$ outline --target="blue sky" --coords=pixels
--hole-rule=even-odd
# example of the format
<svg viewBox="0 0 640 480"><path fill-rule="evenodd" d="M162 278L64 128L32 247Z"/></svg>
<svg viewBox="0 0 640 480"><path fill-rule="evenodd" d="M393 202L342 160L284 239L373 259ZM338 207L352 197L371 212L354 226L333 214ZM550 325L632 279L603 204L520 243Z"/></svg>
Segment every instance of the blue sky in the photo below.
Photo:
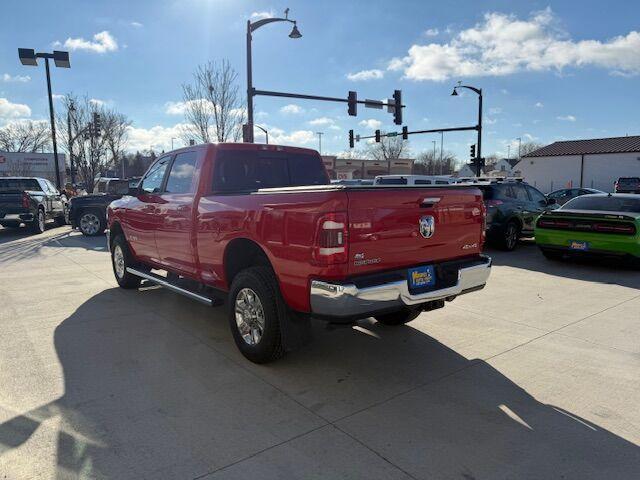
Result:
<svg viewBox="0 0 640 480"><path fill-rule="evenodd" d="M405 125L412 130L475 124L477 103L473 94L451 97L451 88L459 80L484 89L485 99L485 130L483 154L506 154L509 143L517 150L515 137L547 144L555 140L640 134L640 88L640 3L624 1L484 1L433 2L419 1L295 1L187 0L125 1L3 1L4 22L0 34L0 126L20 118L48 118L43 68L21 67L17 57L18 46L50 51L56 41L71 52L72 69L52 69L55 94L73 92L106 102L129 116L135 125L130 134L132 148L168 148L180 122L181 83L188 82L197 63L228 58L239 74L241 88L245 88L245 20L279 13L290 6L290 17L297 20L303 39L288 39L289 27L284 24L268 25L254 33L254 83L257 88L346 97L347 90L356 90L360 98L387 99L396 88L403 91ZM348 117L346 105L259 97L256 101L257 122L267 127L277 142L317 147L316 131L323 131L323 153L337 153L347 148L347 131L351 128L366 136L376 128L395 130L390 113L359 107L359 117ZM469 144L476 143L474 133L445 134L443 146L465 160ZM413 154L432 148L439 135L415 135L409 140Z"/></svg>

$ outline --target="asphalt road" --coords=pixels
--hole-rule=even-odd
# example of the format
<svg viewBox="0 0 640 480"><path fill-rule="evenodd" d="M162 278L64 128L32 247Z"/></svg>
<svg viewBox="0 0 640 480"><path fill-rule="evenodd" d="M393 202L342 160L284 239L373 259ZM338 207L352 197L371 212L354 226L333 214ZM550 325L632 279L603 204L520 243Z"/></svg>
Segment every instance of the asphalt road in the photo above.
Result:
<svg viewBox="0 0 640 480"><path fill-rule="evenodd" d="M354 328L328 329L317 323L314 343L276 363L261 367L245 361L232 342L223 307L211 309L155 287L129 292L116 288L103 238L85 238L67 228L51 228L40 236L0 229L0 478L232 479L407 479L628 479L640 477L640 273L612 263L556 263L545 260L529 242L512 253L493 252L495 266L487 289L462 297L438 311L426 313L407 326L391 328L367 319Z"/></svg>

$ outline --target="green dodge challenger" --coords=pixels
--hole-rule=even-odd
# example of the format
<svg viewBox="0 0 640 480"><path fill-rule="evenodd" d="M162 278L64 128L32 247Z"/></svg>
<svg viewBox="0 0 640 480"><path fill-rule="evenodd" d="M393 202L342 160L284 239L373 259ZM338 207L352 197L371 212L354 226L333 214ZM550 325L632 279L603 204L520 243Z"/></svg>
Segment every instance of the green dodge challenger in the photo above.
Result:
<svg viewBox="0 0 640 480"><path fill-rule="evenodd" d="M581 196L571 200L559 209L542 213L537 219L535 229L535 241L546 258L559 259L568 254L579 255L597 255L628 258L640 263L640 195L628 194L594 194Z"/></svg>

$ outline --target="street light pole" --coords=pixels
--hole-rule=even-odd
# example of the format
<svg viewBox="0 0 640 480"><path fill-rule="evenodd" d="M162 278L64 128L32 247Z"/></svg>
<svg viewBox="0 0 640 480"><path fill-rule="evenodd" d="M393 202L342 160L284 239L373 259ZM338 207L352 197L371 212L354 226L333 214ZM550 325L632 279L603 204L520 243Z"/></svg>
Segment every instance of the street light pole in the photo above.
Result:
<svg viewBox="0 0 640 480"><path fill-rule="evenodd" d="M50 116L53 149L56 178L56 187L61 190L61 181L56 137L53 102L50 75L49 59L53 59L56 66L64 68L70 68L69 53L64 51L53 51L53 53L36 53L34 49L19 48L18 52L21 63L28 66L37 66L37 58L45 58L45 65Z"/></svg>
<svg viewBox="0 0 640 480"><path fill-rule="evenodd" d="M444 132L442 131L439 133L441 134L440 151L440 173L442 176L443 168L443 138Z"/></svg>
<svg viewBox="0 0 640 480"><path fill-rule="evenodd" d="M264 25L275 22L288 22L294 24L289 37L293 39L301 38L301 35L294 20L288 19L289 8L285 10L285 18L267 18L258 20L253 23L247 19L246 43L247 79L247 127L244 133L244 141L248 143L254 143L253 127L254 125L253 104L253 98L255 95L255 91L253 87L252 74L252 32Z"/></svg>
<svg viewBox="0 0 640 480"><path fill-rule="evenodd" d="M316 132L317 136L318 134L319 144L319 154L322 155L322 141L321 139L324 132Z"/></svg>
<svg viewBox="0 0 640 480"><path fill-rule="evenodd" d="M268 131L263 127L259 125L254 124L254 128L255 127L259 129L265 133L266 144L269 144L269 138Z"/></svg>
<svg viewBox="0 0 640 480"><path fill-rule="evenodd" d="M482 89L471 86L466 85L462 85L459 83L453 90L452 96L458 96L457 89L460 88L464 88L470 90L474 92L478 95L478 113L476 155L477 162L476 163L476 171L477 177L481 175L482 146L482 120L483 100Z"/></svg>

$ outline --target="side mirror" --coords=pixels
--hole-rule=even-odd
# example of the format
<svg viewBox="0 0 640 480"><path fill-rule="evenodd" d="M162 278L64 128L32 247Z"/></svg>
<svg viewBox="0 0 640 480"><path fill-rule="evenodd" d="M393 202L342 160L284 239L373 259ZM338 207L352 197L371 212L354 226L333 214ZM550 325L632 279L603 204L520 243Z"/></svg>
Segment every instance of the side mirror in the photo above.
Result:
<svg viewBox="0 0 640 480"><path fill-rule="evenodd" d="M555 205L557 204L557 200L554 198L547 198L547 204L548 206Z"/></svg>

